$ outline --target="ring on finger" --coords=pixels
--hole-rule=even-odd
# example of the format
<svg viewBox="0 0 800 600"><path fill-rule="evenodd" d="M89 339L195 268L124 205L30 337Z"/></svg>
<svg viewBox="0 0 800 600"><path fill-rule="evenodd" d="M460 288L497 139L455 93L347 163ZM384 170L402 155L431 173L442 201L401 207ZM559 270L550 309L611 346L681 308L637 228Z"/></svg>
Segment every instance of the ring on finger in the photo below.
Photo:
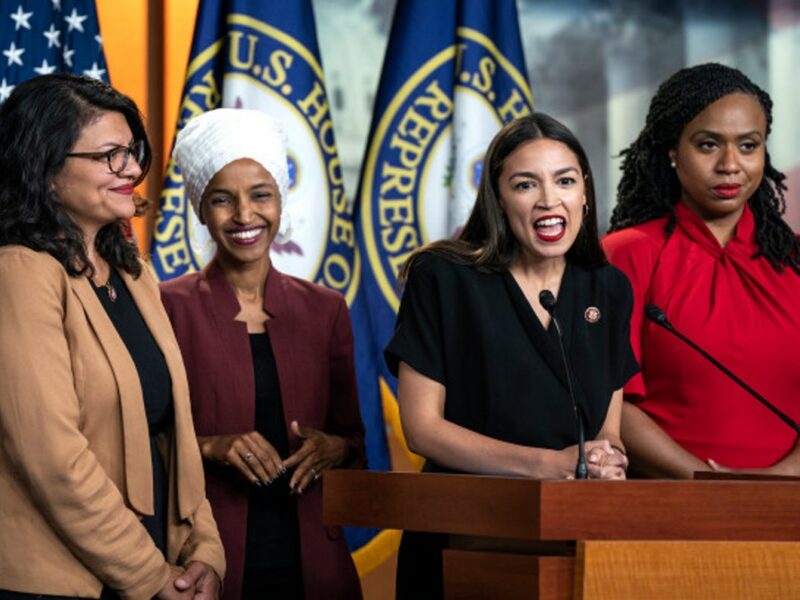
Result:
<svg viewBox="0 0 800 600"><path fill-rule="evenodd" d="M244 457L243 457L245 461L250 461L254 456L255 455L251 452L247 452Z"/></svg>
<svg viewBox="0 0 800 600"><path fill-rule="evenodd" d="M320 473L313 467L312 466L310 470L313 476L314 480L315 480L319 479L320 475Z"/></svg>

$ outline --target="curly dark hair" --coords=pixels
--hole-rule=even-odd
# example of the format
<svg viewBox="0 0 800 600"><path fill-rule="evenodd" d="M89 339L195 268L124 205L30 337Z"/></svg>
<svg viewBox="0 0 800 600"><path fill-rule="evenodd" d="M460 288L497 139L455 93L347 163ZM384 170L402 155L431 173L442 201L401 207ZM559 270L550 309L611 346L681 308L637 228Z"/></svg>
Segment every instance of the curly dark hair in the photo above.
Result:
<svg viewBox="0 0 800 600"><path fill-rule="evenodd" d="M708 63L679 70L660 85L650 104L644 129L630 146L621 152L623 174L617 190L617 204L612 213L610 231L618 230L668 215L667 232L671 233L675 224L674 206L680 199L682 190L678 178L670 164L669 151L675 149L686 125L708 106L723 97L735 93L744 93L756 98L764 111L768 136L772 126L772 102L770 96L739 70L716 63ZM789 226L782 217L785 211L785 175L774 168L766 151L764 175L757 191L747 200L755 219L758 253L753 257L764 256L778 273L786 266L800 274L800 244Z"/></svg>
<svg viewBox="0 0 800 600"><path fill-rule="evenodd" d="M142 117L134 101L102 82L73 74L59 73L37 77L17 85L10 96L0 107L0 245L19 244L37 251L46 251L62 264L70 276L93 275L94 271L88 259L83 232L56 199L52 186L53 177L63 168L68 153L72 151L84 128L106 111L118 112L124 116L136 140L144 141L144 157L140 164L142 174L134 184L140 183L148 171L152 157ZM104 226L95 237L95 247L99 255L111 265L138 277L141 269L136 246L125 238L120 221Z"/></svg>
<svg viewBox="0 0 800 600"><path fill-rule="evenodd" d="M456 239L436 241L415 251L401 270L399 281L405 281L418 255L427 251L441 255L457 263L474 266L483 271L500 272L507 270L517 255L519 245L508 224L500 206L499 179L506 158L524 143L541 139L548 139L560 142L567 146L576 157L585 180L585 190L588 209L577 237L566 256L568 261L589 268L598 267L608 262L599 241L596 199L593 177L587 155L575 135L562 123L541 112L536 112L509 122L499 131L490 144L485 155L475 204L467 222Z"/></svg>

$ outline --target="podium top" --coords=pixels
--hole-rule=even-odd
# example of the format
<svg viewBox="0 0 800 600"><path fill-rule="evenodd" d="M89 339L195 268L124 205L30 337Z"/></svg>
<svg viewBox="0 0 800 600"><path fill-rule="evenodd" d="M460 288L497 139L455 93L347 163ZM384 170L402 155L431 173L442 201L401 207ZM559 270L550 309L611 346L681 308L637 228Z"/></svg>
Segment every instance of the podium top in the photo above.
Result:
<svg viewBox="0 0 800 600"><path fill-rule="evenodd" d="M800 541L800 520L794 517L800 498L800 483L792 481L683 481L661 480L605 481L543 481L503 477L334 470L326 472L324 478L323 519L328 524L348 525L530 540L753 540Z"/></svg>

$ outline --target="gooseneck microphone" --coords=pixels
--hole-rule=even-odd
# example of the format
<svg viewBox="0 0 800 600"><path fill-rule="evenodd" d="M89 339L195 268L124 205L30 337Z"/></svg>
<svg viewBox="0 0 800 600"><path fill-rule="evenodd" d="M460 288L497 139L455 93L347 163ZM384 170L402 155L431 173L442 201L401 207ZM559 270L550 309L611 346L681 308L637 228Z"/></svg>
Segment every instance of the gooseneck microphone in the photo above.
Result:
<svg viewBox="0 0 800 600"><path fill-rule="evenodd" d="M551 291L546 289L540 292L539 297L540 304L550 315L555 326L559 342L559 346L563 364L566 372L567 385L575 416L577 426L578 440L578 459L576 464L575 475L575 479L587 479L588 472L585 455L585 435L583 415L574 393L573 381L570 367L565 350L562 332L560 325L554 313L556 303L556 299Z"/></svg>
<svg viewBox="0 0 800 600"><path fill-rule="evenodd" d="M653 322L669 331L696 351L741 387L800 435L800 426L788 416L767 400L721 363L707 352L676 329L668 320L663 310L657 306L652 304L645 305L645 315Z"/></svg>

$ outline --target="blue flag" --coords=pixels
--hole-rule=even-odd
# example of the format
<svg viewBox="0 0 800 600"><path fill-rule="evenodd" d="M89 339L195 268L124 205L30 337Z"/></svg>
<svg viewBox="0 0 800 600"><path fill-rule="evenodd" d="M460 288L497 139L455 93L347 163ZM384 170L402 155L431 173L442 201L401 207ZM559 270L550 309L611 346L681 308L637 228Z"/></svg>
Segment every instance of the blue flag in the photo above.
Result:
<svg viewBox="0 0 800 600"><path fill-rule="evenodd" d="M70 72L87 75L108 82L108 77L94 0L0 0L0 88L0 103L6 100L16 85L34 77L55 72Z"/></svg>
<svg viewBox="0 0 800 600"><path fill-rule="evenodd" d="M396 403L396 382L382 361L382 352L391 337L400 300L397 275L410 253L427 242L457 235L474 205L485 149L502 124L532 111L533 103L526 76L515 0L404 0L397 3L374 110L369 142L362 167L356 210L356 235L363 262L359 292L367 306L373 337L372 346L380 372L383 407L391 433L403 444Z"/></svg>
<svg viewBox="0 0 800 600"><path fill-rule="evenodd" d="M288 135L289 184L288 198L283 200L283 218L291 223L291 237L287 240L276 239L271 246L271 259L279 270L338 290L348 299L357 340L372 340L371 334L363 331L370 324L357 301L360 263L357 255L351 207L347 201L319 55L311 0L296 0L292 2L233 0L225 3L213 0L200 3L177 127L179 131L191 117L220 106L263 110L281 121ZM162 281L203 268L216 250L203 225L198 221L184 191L180 172L173 159L169 161L151 248L151 262ZM389 468L374 352L365 352L360 344L355 354L362 415L365 424L368 461L371 469ZM365 530L347 531L350 548L355 550L367 542L375 532Z"/></svg>

